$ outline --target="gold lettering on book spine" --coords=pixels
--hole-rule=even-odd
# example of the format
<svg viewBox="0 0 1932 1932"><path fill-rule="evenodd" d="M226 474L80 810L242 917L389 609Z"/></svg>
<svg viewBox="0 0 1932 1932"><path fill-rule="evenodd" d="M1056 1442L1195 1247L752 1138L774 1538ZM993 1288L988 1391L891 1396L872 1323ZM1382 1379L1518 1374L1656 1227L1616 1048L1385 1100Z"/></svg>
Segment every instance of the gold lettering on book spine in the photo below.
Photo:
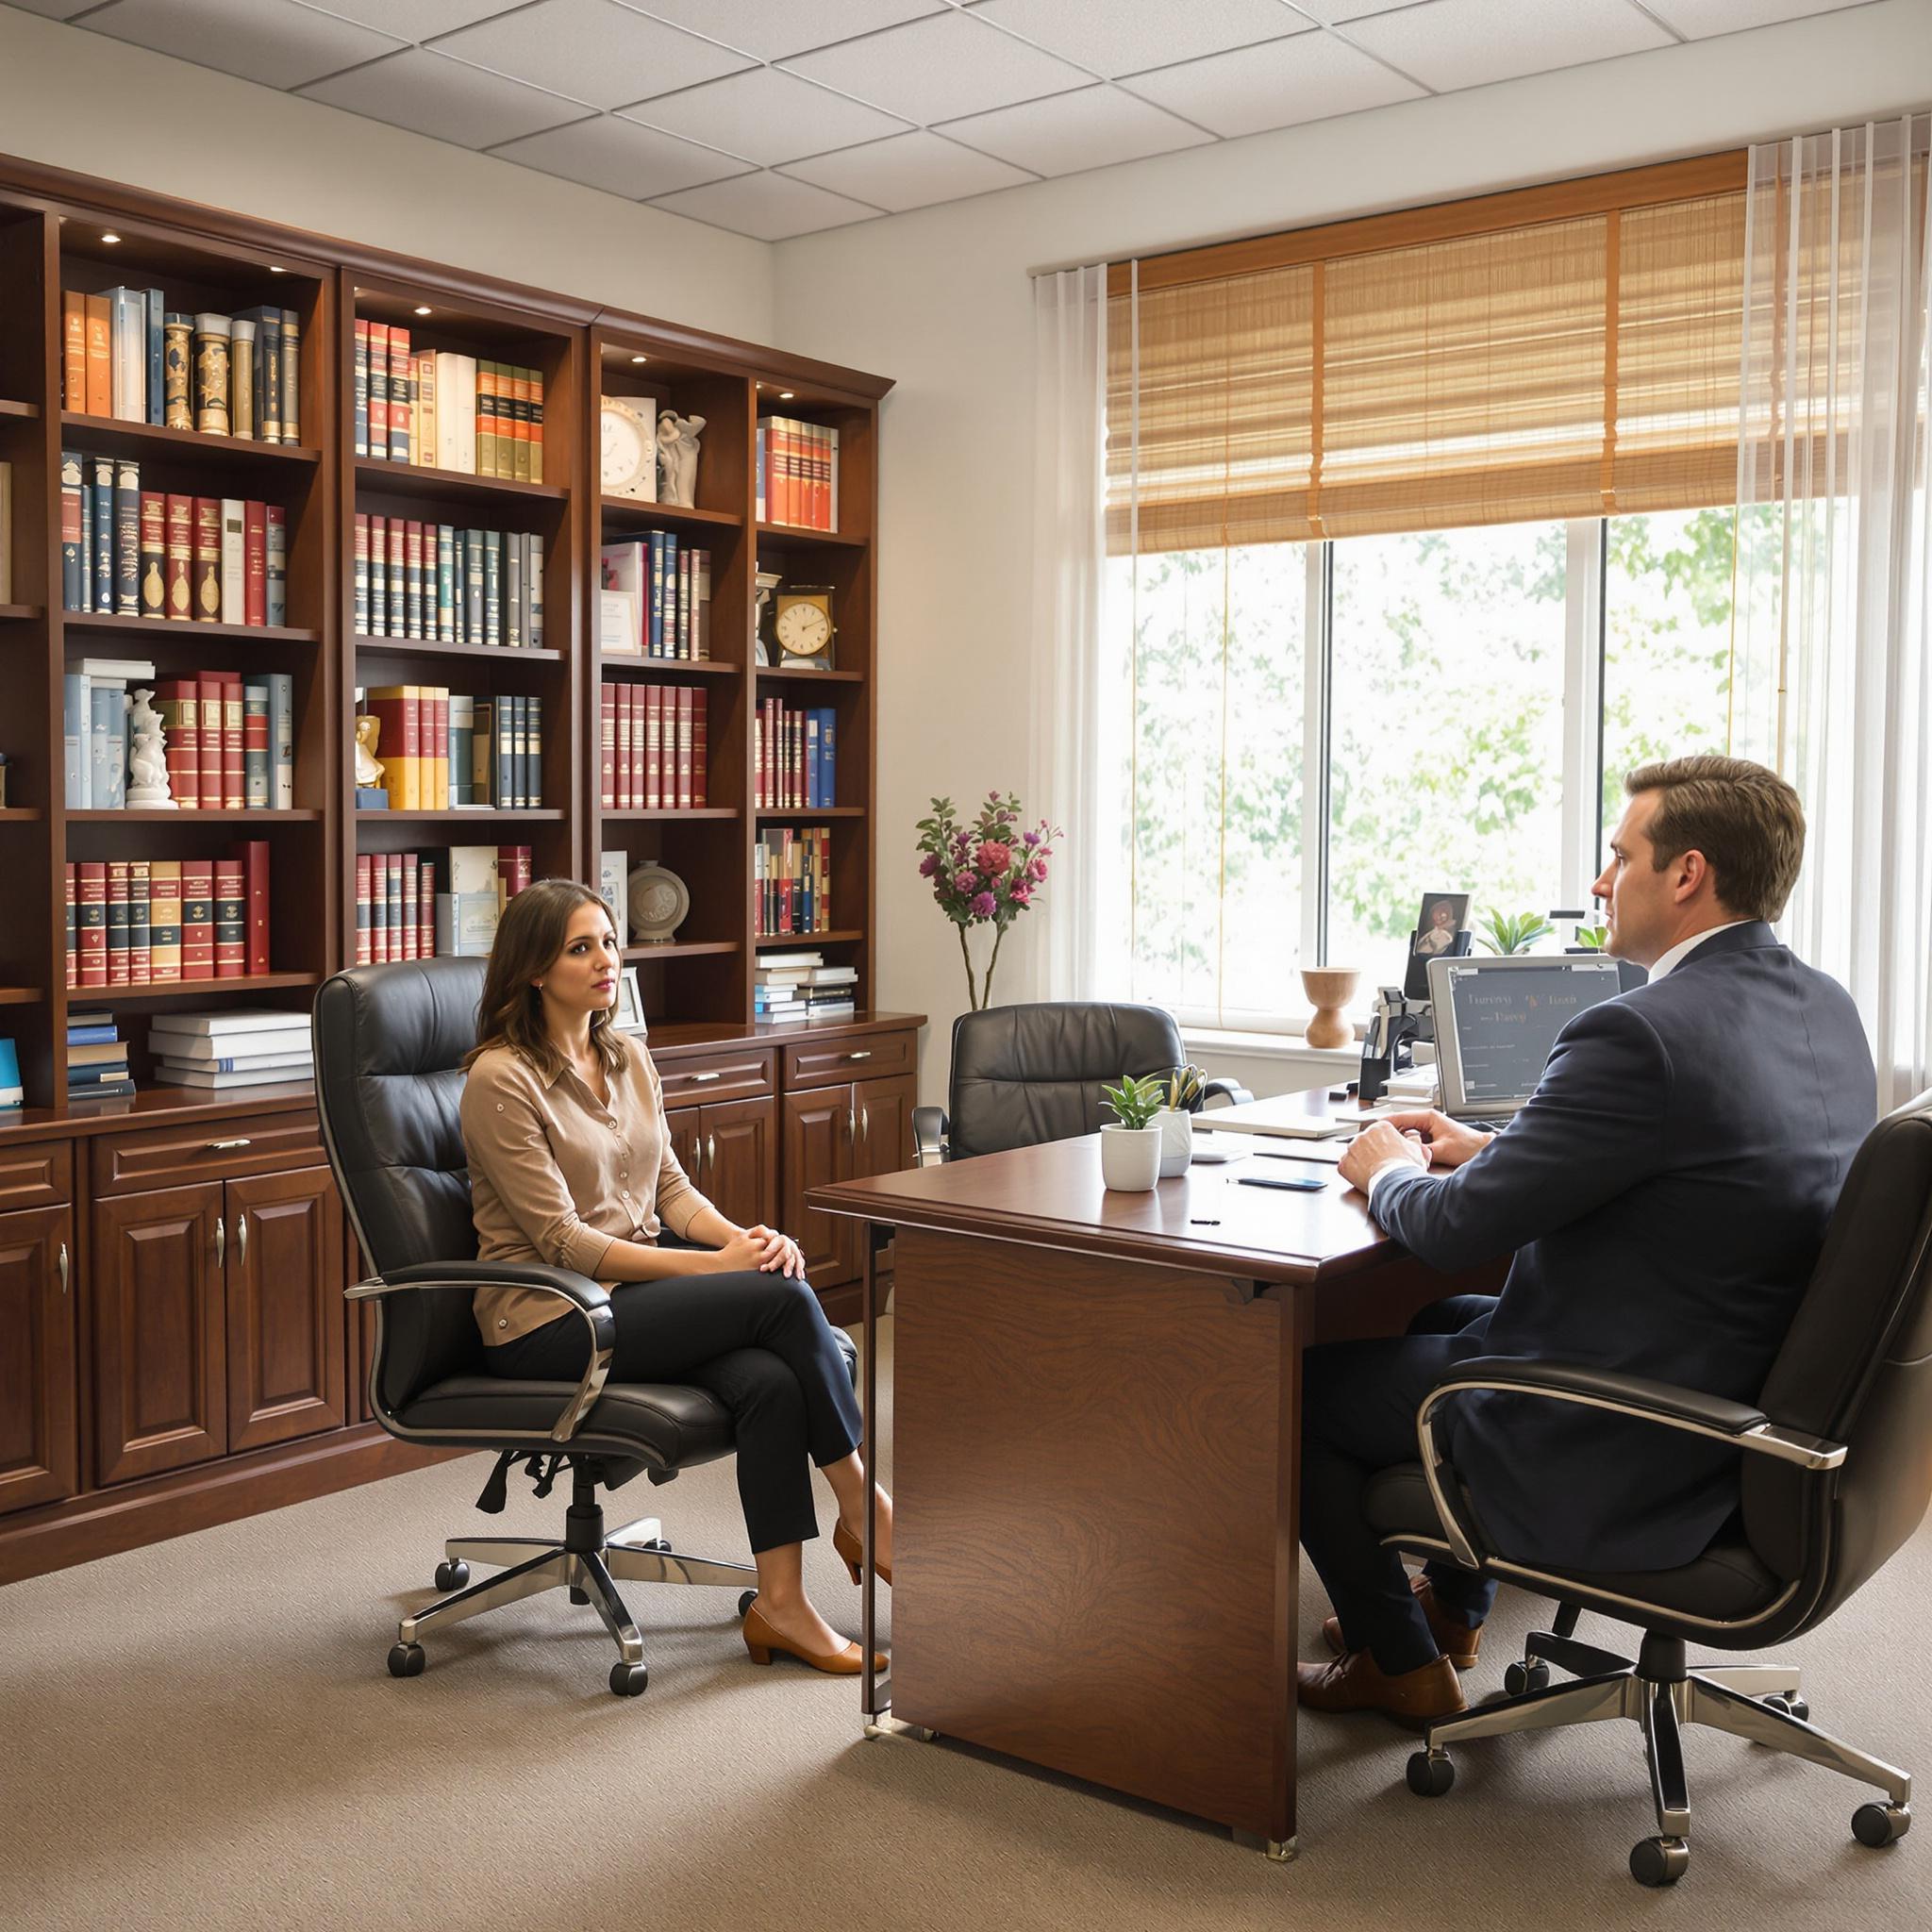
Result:
<svg viewBox="0 0 1932 1932"><path fill-rule="evenodd" d="M229 386L229 353L227 341L211 333L196 331L194 380L195 426L200 432L225 435L229 433L228 395Z"/></svg>
<svg viewBox="0 0 1932 1932"><path fill-rule="evenodd" d="M194 425L190 397L190 372L192 325L185 320L170 320L164 324L164 423L167 427L177 429L192 429Z"/></svg>

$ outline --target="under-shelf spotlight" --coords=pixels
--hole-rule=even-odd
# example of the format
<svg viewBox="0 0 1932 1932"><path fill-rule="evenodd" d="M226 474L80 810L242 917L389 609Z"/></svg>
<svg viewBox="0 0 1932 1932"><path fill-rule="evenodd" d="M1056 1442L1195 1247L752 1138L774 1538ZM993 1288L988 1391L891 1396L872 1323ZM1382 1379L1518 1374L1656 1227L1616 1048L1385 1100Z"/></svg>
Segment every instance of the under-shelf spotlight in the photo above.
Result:
<svg viewBox="0 0 1932 1932"><path fill-rule="evenodd" d="M101 234L100 239L103 243L111 244L119 244L123 238L117 233L108 231Z"/></svg>
<svg viewBox="0 0 1932 1932"><path fill-rule="evenodd" d="M640 354L631 356L631 362L635 365L641 365L648 361L648 356Z"/></svg>
<svg viewBox="0 0 1932 1932"><path fill-rule="evenodd" d="M272 264L267 266L269 274L283 275L288 273L285 267Z"/></svg>
<svg viewBox="0 0 1932 1932"><path fill-rule="evenodd" d="M790 400L794 399L795 392L788 390L779 391L779 400Z"/></svg>
<svg viewBox="0 0 1932 1932"><path fill-rule="evenodd" d="M429 316L432 312L431 307L425 305L418 305L413 308L413 313L420 317Z"/></svg>

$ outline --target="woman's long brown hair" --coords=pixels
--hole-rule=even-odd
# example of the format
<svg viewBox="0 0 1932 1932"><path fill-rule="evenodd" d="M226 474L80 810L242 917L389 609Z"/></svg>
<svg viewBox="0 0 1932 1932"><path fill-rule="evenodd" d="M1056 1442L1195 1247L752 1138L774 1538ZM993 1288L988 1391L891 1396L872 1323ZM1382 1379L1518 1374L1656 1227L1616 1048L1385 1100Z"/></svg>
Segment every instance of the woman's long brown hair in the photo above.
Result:
<svg viewBox="0 0 1932 1932"><path fill-rule="evenodd" d="M478 1012L478 1043L464 1058L465 1071L486 1050L504 1045L519 1053L549 1079L563 1071L565 1060L546 1031L541 992L533 982L548 971L564 950L572 919L579 908L590 905L608 916L608 907L597 893L576 881L553 878L536 882L508 901L500 920L489 959ZM621 1072L628 1061L625 1038L613 1027L610 1008L591 1015L591 1043L610 1073Z"/></svg>

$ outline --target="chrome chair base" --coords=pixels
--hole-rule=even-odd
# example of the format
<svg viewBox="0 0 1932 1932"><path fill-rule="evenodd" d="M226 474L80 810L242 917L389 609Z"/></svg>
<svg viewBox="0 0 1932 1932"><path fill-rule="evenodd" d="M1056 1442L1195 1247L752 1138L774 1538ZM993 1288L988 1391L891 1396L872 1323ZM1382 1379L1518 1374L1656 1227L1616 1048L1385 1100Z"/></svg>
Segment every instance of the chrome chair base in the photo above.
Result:
<svg viewBox="0 0 1932 1932"><path fill-rule="evenodd" d="M1475 1739L1618 1719L1630 1719L1642 1732L1658 1832L1632 1849L1629 1868L1640 1882L1655 1886L1674 1883L1688 1867L1690 1810L1681 1743L1682 1726L1701 1724L1831 1770L1886 1792L1888 1803L1859 1807L1852 1828L1861 1842L1873 1846L1895 1842L1909 1827L1910 1775L1838 1740L1808 1723L1795 1667L1724 1665L1684 1668L1681 1674L1646 1674L1643 1665L1563 1637L1536 1632L1528 1639L1524 1663L1509 1667L1509 1687L1528 1683L1520 1692L1427 1726L1424 1748L1408 1760L1407 1783L1419 1796L1441 1796L1455 1781L1448 1746ZM1550 1662L1575 1674L1575 1681L1553 1685L1548 1681Z"/></svg>

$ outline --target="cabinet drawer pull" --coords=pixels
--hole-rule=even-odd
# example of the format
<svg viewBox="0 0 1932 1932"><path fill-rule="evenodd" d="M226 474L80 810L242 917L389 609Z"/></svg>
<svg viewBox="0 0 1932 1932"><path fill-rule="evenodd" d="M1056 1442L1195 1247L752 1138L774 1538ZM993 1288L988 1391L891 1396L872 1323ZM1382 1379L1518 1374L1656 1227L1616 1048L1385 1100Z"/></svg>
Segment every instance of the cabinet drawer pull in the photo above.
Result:
<svg viewBox="0 0 1932 1932"><path fill-rule="evenodd" d="M248 1219L245 1212L238 1222L237 1234L238 1263L245 1267L247 1258L248 1234Z"/></svg>
<svg viewBox="0 0 1932 1932"><path fill-rule="evenodd" d="M61 1291L64 1297L69 1291L69 1277L70 1270L68 1245L63 1241L58 1246L57 1266Z"/></svg>
<svg viewBox="0 0 1932 1932"><path fill-rule="evenodd" d="M850 1051L841 1057L848 1061L857 1061L869 1060L873 1056L873 1050Z"/></svg>
<svg viewBox="0 0 1932 1932"><path fill-rule="evenodd" d="M692 1084L715 1082L724 1076L720 1070L691 1073L688 1077Z"/></svg>
<svg viewBox="0 0 1932 1932"><path fill-rule="evenodd" d="M252 1140L246 1137L208 1141L204 1145L204 1151L222 1152L245 1149L252 1145Z"/></svg>
<svg viewBox="0 0 1932 1932"><path fill-rule="evenodd" d="M225 1230L223 1217L218 1216L215 1223L214 1235L215 1259L219 1267L225 1263Z"/></svg>

